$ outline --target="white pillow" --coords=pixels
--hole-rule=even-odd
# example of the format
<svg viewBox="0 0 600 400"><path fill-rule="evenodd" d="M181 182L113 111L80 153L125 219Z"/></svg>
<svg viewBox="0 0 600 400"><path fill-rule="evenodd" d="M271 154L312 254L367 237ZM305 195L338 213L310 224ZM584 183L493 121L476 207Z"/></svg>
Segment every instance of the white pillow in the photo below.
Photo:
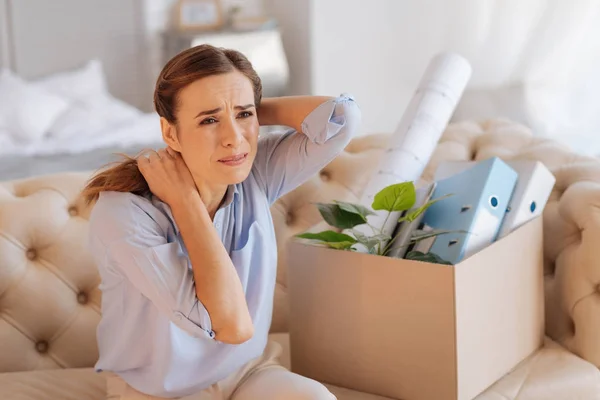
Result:
<svg viewBox="0 0 600 400"><path fill-rule="evenodd" d="M100 96L108 94L107 84L102 64L99 60L91 60L84 67L77 69L53 74L33 82L35 86L51 93L63 96L75 102L81 102L85 103L91 101Z"/></svg>
<svg viewBox="0 0 600 400"><path fill-rule="evenodd" d="M24 81L6 69L0 72L0 128L6 129L16 141L22 143L41 140L59 116L68 109L69 103L66 99L40 89Z"/></svg>
<svg viewBox="0 0 600 400"><path fill-rule="evenodd" d="M140 110L122 101L115 98L109 93L102 64L99 60L93 59L81 68L54 74L33 82L35 86L48 92L63 96L72 101L69 109L57 119L50 129L49 137L55 139L62 140L78 136L89 136L103 133L112 127L134 120L142 114Z"/></svg>
<svg viewBox="0 0 600 400"><path fill-rule="evenodd" d="M77 136L92 136L110 132L106 131L128 122L134 121L142 115L141 111L134 107L107 94L88 99L84 102L73 103L70 108L57 119L54 124L50 127L48 136L52 138L62 140Z"/></svg>

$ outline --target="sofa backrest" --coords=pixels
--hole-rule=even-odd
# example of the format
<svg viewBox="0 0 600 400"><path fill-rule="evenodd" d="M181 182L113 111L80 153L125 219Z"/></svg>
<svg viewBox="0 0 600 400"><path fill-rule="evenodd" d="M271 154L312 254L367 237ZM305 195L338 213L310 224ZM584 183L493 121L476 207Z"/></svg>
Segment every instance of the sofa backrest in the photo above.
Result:
<svg viewBox="0 0 600 400"><path fill-rule="evenodd" d="M100 317L99 275L86 249L88 208L78 195L90 175L86 173L63 173L0 183L0 372L73 367L92 367L98 357L95 332ZM441 160L480 160L490 157L535 159L544 162L557 177L555 189L544 212L545 238L547 333L576 353L600 366L600 304L598 300L600 279L600 190L600 160L575 155L553 142L534 137L525 127L506 121L490 121L479 124L470 122L450 124L423 175L424 180L429 180ZM336 200L357 201L388 142L389 135L377 134L355 138L342 154L306 183L277 201L271 209L278 243L279 263L272 328L272 332L287 332L287 305L285 244L291 237L322 221L314 203Z"/></svg>

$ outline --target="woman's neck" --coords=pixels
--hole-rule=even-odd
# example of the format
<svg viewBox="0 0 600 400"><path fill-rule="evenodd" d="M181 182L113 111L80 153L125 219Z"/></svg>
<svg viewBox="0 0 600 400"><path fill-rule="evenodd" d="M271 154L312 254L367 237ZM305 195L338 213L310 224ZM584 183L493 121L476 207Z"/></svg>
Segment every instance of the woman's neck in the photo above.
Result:
<svg viewBox="0 0 600 400"><path fill-rule="evenodd" d="M202 200L206 207L211 219L213 219L216 213L224 198L227 191L227 185L217 186L200 185L196 183L200 196Z"/></svg>

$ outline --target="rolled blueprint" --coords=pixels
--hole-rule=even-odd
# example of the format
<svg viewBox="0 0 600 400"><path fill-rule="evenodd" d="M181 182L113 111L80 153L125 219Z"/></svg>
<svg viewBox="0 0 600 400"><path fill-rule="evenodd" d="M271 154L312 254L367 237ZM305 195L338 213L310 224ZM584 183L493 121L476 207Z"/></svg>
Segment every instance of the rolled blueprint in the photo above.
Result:
<svg viewBox="0 0 600 400"><path fill-rule="evenodd" d="M360 203L367 207L371 207L375 194L385 187L397 183L418 180L426 167L454 111L471 76L472 69L468 61L459 55L452 53L442 53L435 56L430 62L411 100L390 140L388 149L384 153L374 174L363 194ZM391 236L396 226L401 212L393 212L386 221L387 211L377 211L375 215L369 216L368 221L374 228L381 229L383 233ZM353 228L362 233L369 235L373 233L370 226L361 225ZM361 247L358 251L367 251Z"/></svg>

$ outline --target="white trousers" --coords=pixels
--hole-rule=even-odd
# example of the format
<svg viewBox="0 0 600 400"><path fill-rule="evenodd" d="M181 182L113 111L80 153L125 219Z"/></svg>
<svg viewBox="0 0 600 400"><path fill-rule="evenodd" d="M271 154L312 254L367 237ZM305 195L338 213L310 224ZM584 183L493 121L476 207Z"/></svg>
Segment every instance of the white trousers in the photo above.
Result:
<svg viewBox="0 0 600 400"><path fill-rule="evenodd" d="M250 362L225 379L198 393L178 399L181 400L336 400L335 396L323 385L316 381L291 372L279 364L279 357L281 353L281 346L276 342L270 340L262 356ZM159 398L144 394L134 389L118 376L114 374L107 374L107 400L158 400Z"/></svg>

